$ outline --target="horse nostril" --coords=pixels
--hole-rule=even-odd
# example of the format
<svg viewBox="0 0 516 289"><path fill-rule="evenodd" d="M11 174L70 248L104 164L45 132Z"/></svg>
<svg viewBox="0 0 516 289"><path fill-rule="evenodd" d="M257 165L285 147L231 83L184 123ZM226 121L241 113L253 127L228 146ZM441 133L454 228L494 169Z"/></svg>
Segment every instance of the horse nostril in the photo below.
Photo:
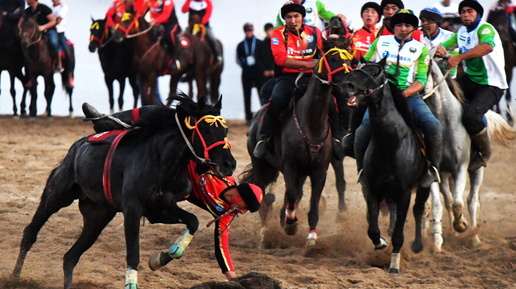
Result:
<svg viewBox="0 0 516 289"><path fill-rule="evenodd" d="M346 84L347 89L350 90L355 90L355 85L354 87L353 83L349 82Z"/></svg>

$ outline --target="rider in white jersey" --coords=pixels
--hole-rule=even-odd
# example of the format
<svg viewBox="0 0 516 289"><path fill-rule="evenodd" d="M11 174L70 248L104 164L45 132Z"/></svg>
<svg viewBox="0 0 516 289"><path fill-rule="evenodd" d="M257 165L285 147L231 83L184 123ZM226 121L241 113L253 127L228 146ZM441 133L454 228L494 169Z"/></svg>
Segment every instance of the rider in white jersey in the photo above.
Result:
<svg viewBox="0 0 516 289"><path fill-rule="evenodd" d="M452 67L462 62L465 74L457 79L466 97L466 104L463 115L463 122L472 139L472 149L475 153L471 158L469 170L475 171L482 166L485 166L491 154L489 138L487 134L486 125L482 119L484 114L494 105L499 102L504 92L508 87L504 70L505 62L503 48L499 35L492 25L481 20L483 13L483 8L476 0L463 0L459 5L459 11L462 23L466 26L461 27L453 37L437 48L437 55L446 55L446 49L458 44L460 54L449 58L448 65Z"/></svg>

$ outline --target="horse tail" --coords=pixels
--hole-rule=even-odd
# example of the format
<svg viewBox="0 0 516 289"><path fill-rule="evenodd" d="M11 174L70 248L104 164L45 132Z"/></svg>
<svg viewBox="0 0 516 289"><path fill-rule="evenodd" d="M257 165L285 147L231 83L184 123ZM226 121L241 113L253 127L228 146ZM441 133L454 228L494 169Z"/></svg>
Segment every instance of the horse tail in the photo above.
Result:
<svg viewBox="0 0 516 289"><path fill-rule="evenodd" d="M263 161L264 162L256 162L256 167L251 163L246 166L243 171L239 176L239 182L252 183L258 186L265 192L270 183L274 183L279 175L279 171L267 162Z"/></svg>
<svg viewBox="0 0 516 289"><path fill-rule="evenodd" d="M487 127L488 133L492 140L494 140L498 143L505 146L509 147L509 140L516 140L516 124L511 125L499 114L493 111L489 110L485 115L487 122ZM516 115L509 111L510 114L513 120Z"/></svg>
<svg viewBox="0 0 516 289"><path fill-rule="evenodd" d="M255 184L255 180L253 174L253 167L252 163L249 163L244 169L244 170L239 176L240 182L251 183Z"/></svg>

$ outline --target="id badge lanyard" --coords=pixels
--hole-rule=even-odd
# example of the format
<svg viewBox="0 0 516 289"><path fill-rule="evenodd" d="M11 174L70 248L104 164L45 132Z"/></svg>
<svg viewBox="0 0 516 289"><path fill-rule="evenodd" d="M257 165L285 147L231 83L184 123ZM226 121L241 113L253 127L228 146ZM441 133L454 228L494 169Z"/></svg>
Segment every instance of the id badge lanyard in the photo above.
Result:
<svg viewBox="0 0 516 289"><path fill-rule="evenodd" d="M248 66L254 66L255 64L255 59L254 54L255 52L256 38L253 36L251 47L251 51L249 53L249 49L247 41L244 41L244 46L246 57L246 61Z"/></svg>

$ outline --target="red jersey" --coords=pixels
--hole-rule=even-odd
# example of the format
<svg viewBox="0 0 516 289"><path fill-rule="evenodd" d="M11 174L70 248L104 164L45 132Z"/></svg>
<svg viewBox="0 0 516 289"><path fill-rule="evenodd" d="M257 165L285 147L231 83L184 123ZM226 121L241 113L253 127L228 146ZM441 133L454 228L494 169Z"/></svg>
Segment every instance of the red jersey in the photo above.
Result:
<svg viewBox="0 0 516 289"><path fill-rule="evenodd" d="M188 196L188 200L211 213L215 217L222 215L230 208L230 204L220 198L220 194L230 187L236 186L236 181L233 176L224 178L218 177L212 170L199 175L196 171L197 164L191 160L188 165L188 176L192 184L193 195ZM234 270L232 259L229 250L229 235L230 229L229 225L235 214L229 214L216 221L214 238L215 244L215 253L217 261L223 273Z"/></svg>
<svg viewBox="0 0 516 289"><path fill-rule="evenodd" d="M157 24L162 24L167 23L172 14L174 10L174 2L171 0L150 0L149 7L150 17L155 20Z"/></svg>
<svg viewBox="0 0 516 289"><path fill-rule="evenodd" d="M285 26L278 27L273 32L271 36L271 48L274 59L276 65L282 68L281 73L299 73L304 69L300 68L288 68L284 67L287 59L291 59L307 61L311 61L317 54L318 50L322 50L322 38L321 31L315 27L303 25L300 31L300 35L299 36L291 32L287 32L287 38L285 38ZM305 73L311 73L312 69L307 69Z"/></svg>
<svg viewBox="0 0 516 289"><path fill-rule="evenodd" d="M199 15L199 16L202 20L202 24L207 26L212 15L213 5L211 0L187 0L182 7L182 12L185 13L189 12L189 19L194 15Z"/></svg>
<svg viewBox="0 0 516 289"><path fill-rule="evenodd" d="M369 49L370 45L373 43L376 38L376 34L378 31L378 27L372 26L373 30L370 30L365 27L363 27L355 32L353 35L353 44L354 58L358 63L361 57L366 54Z"/></svg>
<svg viewBox="0 0 516 289"><path fill-rule="evenodd" d="M111 5L108 10L106 14L106 28L112 27L115 24L120 22L124 13L126 12L125 0L115 0ZM145 4L145 0L135 0L133 7L134 10L139 17L144 12L146 7Z"/></svg>

